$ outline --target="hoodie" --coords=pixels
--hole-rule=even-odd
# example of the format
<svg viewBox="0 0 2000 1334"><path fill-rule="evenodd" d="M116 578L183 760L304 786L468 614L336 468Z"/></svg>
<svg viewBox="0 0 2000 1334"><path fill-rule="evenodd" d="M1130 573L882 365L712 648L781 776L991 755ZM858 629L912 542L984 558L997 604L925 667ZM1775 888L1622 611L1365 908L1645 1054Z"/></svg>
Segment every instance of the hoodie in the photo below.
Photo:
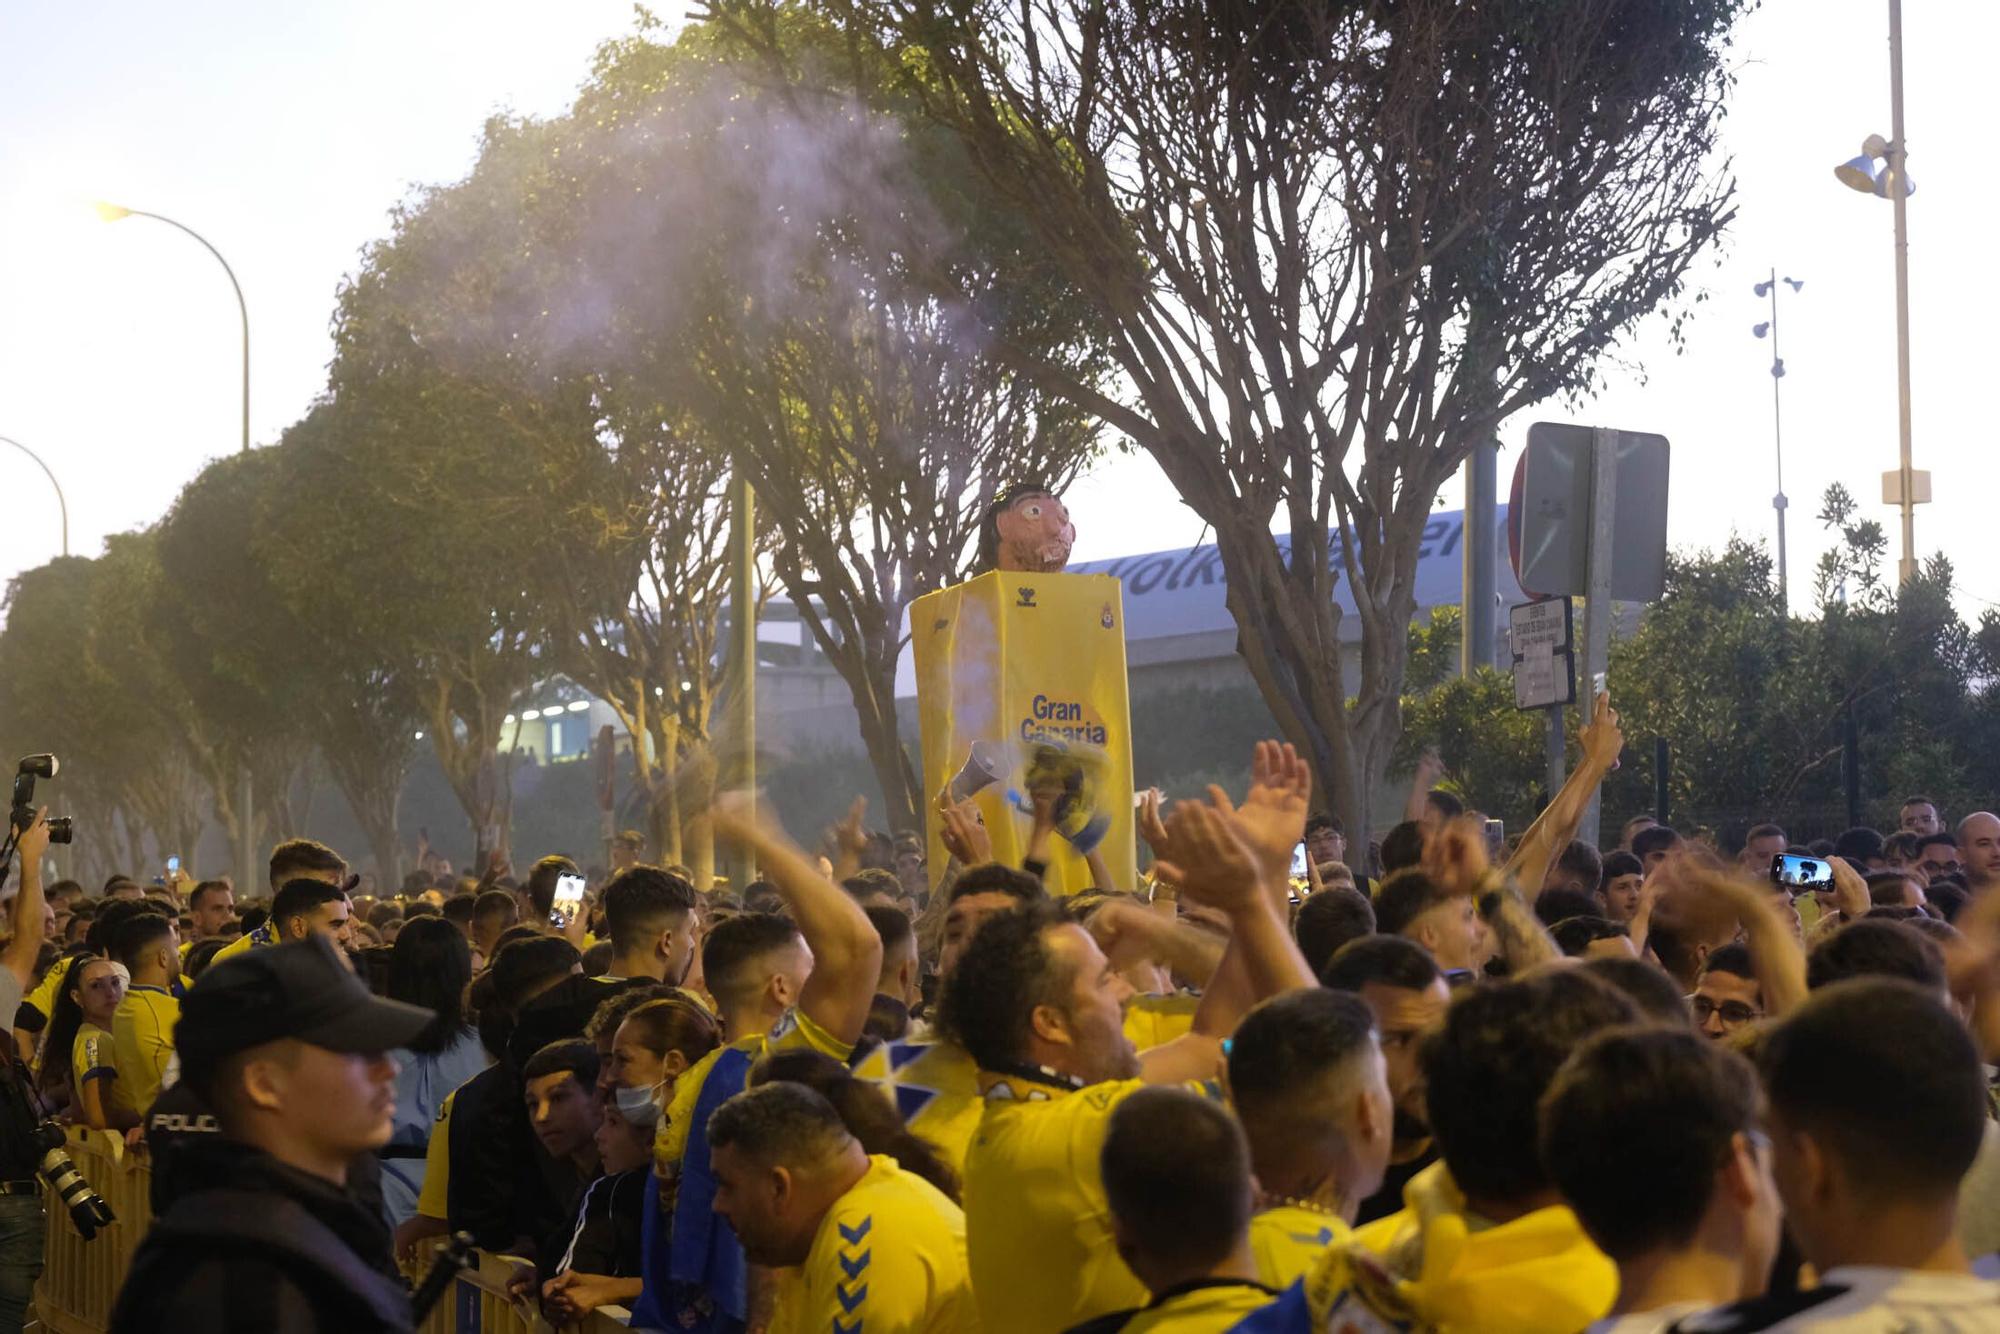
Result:
<svg viewBox="0 0 2000 1334"><path fill-rule="evenodd" d="M1445 1165L1439 1162L1413 1178L1405 1190L1406 1209L1357 1230L1353 1244L1331 1247L1311 1272L1273 1304L1236 1326L1244 1334L1297 1334L1339 1328L1424 1330L1442 1334L1572 1334L1607 1314L1619 1291L1615 1265L1592 1244L1567 1206L1547 1207L1497 1225L1469 1212Z"/></svg>

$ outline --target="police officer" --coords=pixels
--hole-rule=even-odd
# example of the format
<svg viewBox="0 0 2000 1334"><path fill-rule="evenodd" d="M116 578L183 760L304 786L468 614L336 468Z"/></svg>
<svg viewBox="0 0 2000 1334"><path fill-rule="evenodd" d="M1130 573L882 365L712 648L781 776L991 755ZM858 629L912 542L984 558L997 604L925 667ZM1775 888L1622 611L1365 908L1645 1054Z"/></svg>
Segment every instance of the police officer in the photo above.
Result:
<svg viewBox="0 0 2000 1334"><path fill-rule="evenodd" d="M183 1077L214 1115L220 1133L179 1145L180 1171L207 1184L178 1199L141 1242L113 1315L113 1331L408 1331L413 1325L407 1289L394 1267L386 1222L352 1196L346 1175L354 1156L382 1146L390 1136L395 1064L387 1053L410 1042L435 1019L430 1010L372 996L328 942L313 935L302 941L244 953L206 970L184 1000L176 1038Z"/></svg>

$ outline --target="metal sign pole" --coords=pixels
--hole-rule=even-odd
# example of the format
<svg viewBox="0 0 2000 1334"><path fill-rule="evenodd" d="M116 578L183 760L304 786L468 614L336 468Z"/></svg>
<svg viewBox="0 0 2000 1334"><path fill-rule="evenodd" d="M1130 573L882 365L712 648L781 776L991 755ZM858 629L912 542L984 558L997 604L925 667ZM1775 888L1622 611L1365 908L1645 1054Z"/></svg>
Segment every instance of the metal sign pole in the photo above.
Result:
<svg viewBox="0 0 2000 1334"><path fill-rule="evenodd" d="M1617 490L1617 455L1620 432L1600 427L1593 432L1584 641L1585 679L1577 693L1581 717L1588 718L1595 707L1595 694L1606 678L1612 617L1613 532ZM1600 797L1593 793L1576 836L1594 846L1599 844Z"/></svg>
<svg viewBox="0 0 2000 1334"><path fill-rule="evenodd" d="M1547 801L1552 802L1566 780L1565 708L1558 705L1544 710L1546 722Z"/></svg>

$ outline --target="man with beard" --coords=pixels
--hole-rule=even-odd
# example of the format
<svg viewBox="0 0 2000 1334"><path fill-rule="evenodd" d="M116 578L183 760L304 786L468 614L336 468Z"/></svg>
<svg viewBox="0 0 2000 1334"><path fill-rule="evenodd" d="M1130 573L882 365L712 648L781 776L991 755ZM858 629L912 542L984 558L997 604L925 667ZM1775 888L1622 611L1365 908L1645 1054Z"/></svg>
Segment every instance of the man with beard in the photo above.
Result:
<svg viewBox="0 0 2000 1334"><path fill-rule="evenodd" d="M1311 783L1306 765L1290 747L1263 743L1253 766L1253 788L1240 810L1181 802L1166 825L1171 857L1160 870L1189 896L1227 915L1231 929L1226 955L1187 1035L1139 1055L1122 1029L1129 987L1090 934L1049 904L1000 913L983 924L960 956L944 1000L944 1020L978 1063L987 1104L964 1165L968 1255L982 1325L991 1330L1056 1330L1146 1302L1146 1288L1119 1255L1099 1159L1112 1115L1123 1100L1150 1083L1213 1081L1222 1069L1222 1042L1248 1007L1266 997L1315 984L1281 916L1292 852L1302 834Z"/></svg>

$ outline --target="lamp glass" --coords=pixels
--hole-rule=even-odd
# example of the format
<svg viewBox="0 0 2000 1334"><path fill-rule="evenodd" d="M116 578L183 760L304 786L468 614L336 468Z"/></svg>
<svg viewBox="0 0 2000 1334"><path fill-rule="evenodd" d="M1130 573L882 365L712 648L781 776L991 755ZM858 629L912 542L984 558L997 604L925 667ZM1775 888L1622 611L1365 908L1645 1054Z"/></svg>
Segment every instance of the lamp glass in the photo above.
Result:
<svg viewBox="0 0 2000 1334"><path fill-rule="evenodd" d="M1872 193L1876 192L1878 171L1874 159L1866 156L1858 156L1833 169L1837 179L1850 188L1862 193Z"/></svg>

